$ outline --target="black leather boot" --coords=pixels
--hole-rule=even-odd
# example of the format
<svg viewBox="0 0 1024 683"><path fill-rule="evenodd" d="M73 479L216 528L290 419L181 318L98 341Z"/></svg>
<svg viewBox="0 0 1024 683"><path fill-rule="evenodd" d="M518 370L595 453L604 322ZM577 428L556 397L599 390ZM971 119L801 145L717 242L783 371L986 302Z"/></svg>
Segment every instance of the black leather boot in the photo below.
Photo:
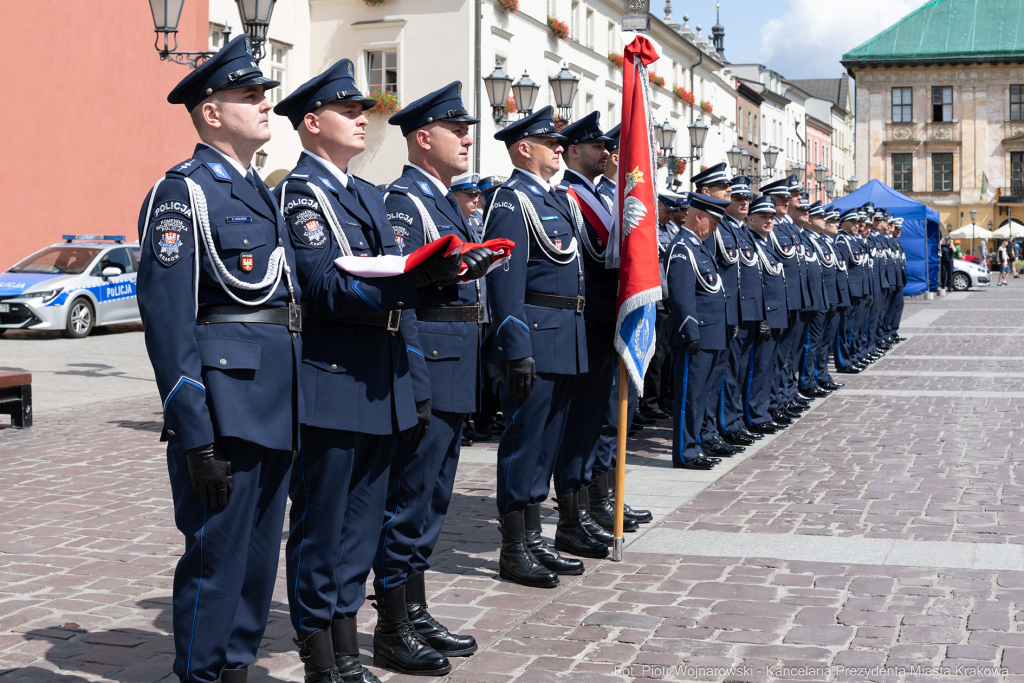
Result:
<svg viewBox="0 0 1024 683"><path fill-rule="evenodd" d="M241 668L239 669L226 669L222 671L220 679L221 683L247 683L247 668Z"/></svg>
<svg viewBox="0 0 1024 683"><path fill-rule="evenodd" d="M580 522L578 501L574 492L559 497L556 502L559 517L556 529L554 546L556 550L583 557L602 559L608 557L608 549L606 545L597 541L589 535Z"/></svg>
<svg viewBox="0 0 1024 683"><path fill-rule="evenodd" d="M298 646L300 659L304 665L304 677L305 683L338 683L331 630L329 627L314 632L304 637L300 636L292 641Z"/></svg>
<svg viewBox="0 0 1024 683"><path fill-rule="evenodd" d="M591 517L610 534L614 534L614 507L612 503L613 492L608 487L609 480L608 473L593 478L593 484L588 490L588 500ZM638 530L640 522L632 515L625 514L625 508L629 506L624 506L623 531L632 533Z"/></svg>
<svg viewBox="0 0 1024 683"><path fill-rule="evenodd" d="M559 582L557 574L538 561L526 544L526 533L523 510L519 510L499 516L502 537L499 561L499 574L501 578L523 585L532 587L549 588L557 586ZM578 573L582 573L582 562L581 567Z"/></svg>
<svg viewBox="0 0 1024 683"><path fill-rule="evenodd" d="M380 596L374 596L378 617L373 639L374 655L374 665L408 675L441 676L450 672L452 667L448 659L429 646L417 633L409 619L406 605L405 592L406 587L403 585Z"/></svg>
<svg viewBox="0 0 1024 683"><path fill-rule="evenodd" d="M582 488L577 491L578 503L580 511L580 521L587 533L598 542L603 543L607 546L611 546L614 541L614 536L594 520L590 513L589 498L589 488Z"/></svg>
<svg viewBox="0 0 1024 683"><path fill-rule="evenodd" d="M653 515L649 510L641 509L634 509L624 502L623 506L624 514L624 532L632 532L638 529L638 524L645 524L653 521ZM595 486L599 486L602 490L607 492L606 496L600 504L610 511L614 515L614 478L615 469L611 469L604 474L594 478ZM634 520L637 524L636 528L625 520ZM593 510L595 496L591 495L591 505ZM590 490L594 492L594 486Z"/></svg>
<svg viewBox="0 0 1024 683"><path fill-rule="evenodd" d="M420 636L435 650L445 656L468 656L477 651L478 647L474 637L453 634L430 615L427 608L424 573L409 575L406 584L406 602L409 619Z"/></svg>
<svg viewBox="0 0 1024 683"><path fill-rule="evenodd" d="M559 575L581 575L584 571L584 566L582 562L574 558L563 557L543 540L540 516L540 504L527 505L524 511L524 521L527 547L537 561L547 569Z"/></svg>
<svg viewBox="0 0 1024 683"><path fill-rule="evenodd" d="M336 667L338 671L338 680L342 683L380 683L379 679L364 667L360 663L356 617L352 617L333 620L332 625L333 648Z"/></svg>

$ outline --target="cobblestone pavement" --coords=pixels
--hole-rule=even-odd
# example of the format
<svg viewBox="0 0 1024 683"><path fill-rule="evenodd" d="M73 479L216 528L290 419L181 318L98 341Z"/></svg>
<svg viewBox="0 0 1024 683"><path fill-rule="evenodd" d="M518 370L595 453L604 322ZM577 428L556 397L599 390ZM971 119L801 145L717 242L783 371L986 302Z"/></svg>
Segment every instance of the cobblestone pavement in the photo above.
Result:
<svg viewBox="0 0 1024 683"><path fill-rule="evenodd" d="M456 659L449 680L479 683L515 681L970 681L1024 683L1024 490L1016 457L1024 443L1024 353L1020 347L1021 285L925 300L907 300L903 333L910 338L864 374L850 378L845 389L815 405L795 426L707 473L671 469L667 428L644 429L630 444L627 472L628 501L654 510L656 522L629 536L623 562L585 560L588 572L551 590L528 589L497 580L493 442L465 450L452 506L427 583L433 613L452 628L474 634L482 649L472 658ZM181 540L172 522L156 392L59 411L46 399L37 402L35 429L0 431L0 681L171 681L170 587ZM301 681L301 670L291 642L282 564L267 633L251 681ZM374 616L369 605L360 614L361 645L368 660ZM119 353L141 354L141 334L130 332L111 345ZM32 366L31 355L23 355L17 367ZM116 357L94 362L117 368ZM377 671L390 682L407 679Z"/></svg>

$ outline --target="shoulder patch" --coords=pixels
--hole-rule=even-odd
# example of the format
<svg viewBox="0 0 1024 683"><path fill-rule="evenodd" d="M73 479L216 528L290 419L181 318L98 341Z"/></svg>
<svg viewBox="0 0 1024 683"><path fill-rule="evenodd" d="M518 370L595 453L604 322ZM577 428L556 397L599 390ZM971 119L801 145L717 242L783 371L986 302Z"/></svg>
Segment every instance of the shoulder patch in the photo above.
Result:
<svg viewBox="0 0 1024 683"><path fill-rule="evenodd" d="M510 201L495 201L493 205L493 209L505 209L515 213L516 208L515 204Z"/></svg>
<svg viewBox="0 0 1024 683"><path fill-rule="evenodd" d="M416 185L420 190L424 194L428 196L433 197L434 195L429 183L421 181L417 181Z"/></svg>
<svg viewBox="0 0 1024 683"><path fill-rule="evenodd" d="M528 189L536 196L541 196L542 192L536 186L532 185L527 185Z"/></svg>
<svg viewBox="0 0 1024 683"><path fill-rule="evenodd" d="M698 246L701 244L700 240L696 237L690 236L689 239L693 244Z"/></svg>
<svg viewBox="0 0 1024 683"><path fill-rule="evenodd" d="M392 221L400 221L412 226L414 220L412 216L404 212L392 212L388 214L388 219Z"/></svg>
<svg viewBox="0 0 1024 683"><path fill-rule="evenodd" d="M387 187L387 193L408 194L409 186L407 185L400 185L397 181L389 186Z"/></svg>
<svg viewBox="0 0 1024 683"><path fill-rule="evenodd" d="M223 180L230 180L230 176L228 172L221 163L209 162L205 165L207 165L216 178Z"/></svg>
<svg viewBox="0 0 1024 683"><path fill-rule="evenodd" d="M190 158L176 165L167 171L167 175L177 175L186 176L190 175L202 165L196 158Z"/></svg>
<svg viewBox="0 0 1024 683"><path fill-rule="evenodd" d="M518 183L518 179L511 179L507 181L506 182L502 187L509 188L514 188Z"/></svg>
<svg viewBox="0 0 1024 683"><path fill-rule="evenodd" d="M336 192L338 191L329 179L322 176L317 176L320 181L329 189Z"/></svg>
<svg viewBox="0 0 1024 683"><path fill-rule="evenodd" d="M302 209L289 217L288 221L293 231L302 243L313 248L323 248L327 242L324 222L319 213L308 209Z"/></svg>
<svg viewBox="0 0 1024 683"><path fill-rule="evenodd" d="M182 256L182 249L189 237L191 226L190 222L174 217L166 217L155 222L152 228L152 245L154 254L159 262L166 266L170 266L178 262Z"/></svg>
<svg viewBox="0 0 1024 683"><path fill-rule="evenodd" d="M176 200L169 200L163 202L154 209L153 214L153 219L160 218L162 214L171 213L178 213L188 218L192 218L192 210L189 203Z"/></svg>
<svg viewBox="0 0 1024 683"><path fill-rule="evenodd" d="M288 216L294 211L301 209L308 209L318 213L319 211L318 201L307 197L298 196L288 200L284 207L283 215Z"/></svg>

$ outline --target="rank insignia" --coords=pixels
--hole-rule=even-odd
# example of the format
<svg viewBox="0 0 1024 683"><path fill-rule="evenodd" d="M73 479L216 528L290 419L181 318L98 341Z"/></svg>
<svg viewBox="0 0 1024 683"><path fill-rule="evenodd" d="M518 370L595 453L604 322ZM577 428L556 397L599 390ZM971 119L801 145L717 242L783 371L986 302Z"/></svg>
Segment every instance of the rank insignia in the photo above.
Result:
<svg viewBox="0 0 1024 683"><path fill-rule="evenodd" d="M245 272L252 272L254 265L254 257L252 253L247 252L240 254L240 265L241 269Z"/></svg>
<svg viewBox="0 0 1024 683"><path fill-rule="evenodd" d="M211 170L216 177L223 180L230 180L230 176L222 164L218 163L207 163L207 165Z"/></svg>
<svg viewBox="0 0 1024 683"><path fill-rule="evenodd" d="M542 193L536 186L532 185L527 185L528 189L536 196L540 196L543 194Z"/></svg>
<svg viewBox="0 0 1024 683"><path fill-rule="evenodd" d="M424 182L419 182L419 181L415 183L418 186L422 193L428 196L433 197L433 193L428 183Z"/></svg>
<svg viewBox="0 0 1024 683"><path fill-rule="evenodd" d="M700 241L698 238L694 237L690 236L692 237L689 237L690 241L695 245L700 245Z"/></svg>
<svg viewBox="0 0 1024 683"><path fill-rule="evenodd" d="M337 190L334 186L329 179L321 176L318 176L322 183L331 190L337 192Z"/></svg>

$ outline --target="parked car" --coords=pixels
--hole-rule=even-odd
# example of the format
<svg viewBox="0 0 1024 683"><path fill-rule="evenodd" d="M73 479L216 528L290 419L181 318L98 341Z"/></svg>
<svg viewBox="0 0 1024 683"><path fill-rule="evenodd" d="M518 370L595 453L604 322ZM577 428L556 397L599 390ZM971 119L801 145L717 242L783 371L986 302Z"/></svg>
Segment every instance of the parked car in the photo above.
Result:
<svg viewBox="0 0 1024 683"><path fill-rule="evenodd" d="M68 338L84 338L97 326L141 321L136 295L136 282L140 251L138 243L124 243L124 236L63 235L64 241L37 251L0 275L0 335L8 329L59 330Z"/></svg>
<svg viewBox="0 0 1024 683"><path fill-rule="evenodd" d="M985 266L961 259L954 259L953 264L953 268L952 283L954 291L965 291L971 287L978 287L989 286L991 282L989 271Z"/></svg>

